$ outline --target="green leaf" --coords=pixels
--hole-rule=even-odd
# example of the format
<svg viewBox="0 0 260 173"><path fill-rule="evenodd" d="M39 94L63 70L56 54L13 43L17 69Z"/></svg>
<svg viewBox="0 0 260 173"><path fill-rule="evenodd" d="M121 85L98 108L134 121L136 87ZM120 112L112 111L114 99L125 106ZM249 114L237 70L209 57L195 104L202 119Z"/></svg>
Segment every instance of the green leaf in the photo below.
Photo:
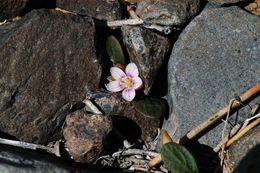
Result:
<svg viewBox="0 0 260 173"><path fill-rule="evenodd" d="M153 97L146 97L146 98L139 100L134 101L133 104L136 110L142 114L149 117L154 118L159 118L163 116L166 110L166 106L165 102L161 99Z"/></svg>
<svg viewBox="0 0 260 173"><path fill-rule="evenodd" d="M191 153L184 147L178 144L171 142L162 146L161 153L162 159L164 163L171 173L199 173L197 165L195 160Z"/></svg>
<svg viewBox="0 0 260 173"><path fill-rule="evenodd" d="M110 59L113 63L114 64L123 64L124 66L125 62L125 58L123 52L123 51L120 44L117 39L113 36L109 36L106 41L106 49Z"/></svg>

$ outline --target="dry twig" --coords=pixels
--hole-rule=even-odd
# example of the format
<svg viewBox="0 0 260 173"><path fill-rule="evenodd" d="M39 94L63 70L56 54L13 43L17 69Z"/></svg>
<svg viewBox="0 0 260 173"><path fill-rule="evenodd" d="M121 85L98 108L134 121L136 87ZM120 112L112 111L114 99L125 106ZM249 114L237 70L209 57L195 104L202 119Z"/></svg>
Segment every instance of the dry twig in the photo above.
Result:
<svg viewBox="0 0 260 173"><path fill-rule="evenodd" d="M229 140L227 142L225 146L226 147L228 147L233 143L240 138L251 129L258 125L260 122L260 118L258 118L252 122L243 129L240 131L234 136Z"/></svg>
<svg viewBox="0 0 260 173"><path fill-rule="evenodd" d="M240 130L241 126L242 125L238 124L234 127L233 127L229 135L224 138L214 149L214 153L215 151L216 153L220 151L221 147L231 138L229 137L232 137Z"/></svg>
<svg viewBox="0 0 260 173"><path fill-rule="evenodd" d="M117 27L125 25L138 25L143 24L143 20L141 19L127 19L125 20L108 21L107 23L107 26L112 27Z"/></svg>
<svg viewBox="0 0 260 173"><path fill-rule="evenodd" d="M133 155L147 156L152 157L157 157L155 156L159 155L159 153L152 151L148 151L140 149L126 149L128 150L120 151L119 151L113 154L112 157L126 156Z"/></svg>
<svg viewBox="0 0 260 173"><path fill-rule="evenodd" d="M43 150L47 152L55 155L59 157L61 156L60 153L60 151L59 142L56 142L54 146L54 148L50 147L48 147L41 145L30 143L19 141L12 140L1 138L0 139L0 143L3 144L9 145L22 148L26 149L35 150Z"/></svg>
<svg viewBox="0 0 260 173"><path fill-rule="evenodd" d="M7 19L6 19L2 22L0 22L0 25L2 25L6 23L7 23Z"/></svg>
<svg viewBox="0 0 260 173"><path fill-rule="evenodd" d="M97 108L98 107L94 105L91 101L91 100L86 98L86 99L83 100L83 102L86 106L86 109L94 114L98 114L102 115L103 113Z"/></svg>
<svg viewBox="0 0 260 173"><path fill-rule="evenodd" d="M228 122L229 117L230 115L230 111L233 104L236 100L237 99L233 99L231 100L230 101L228 107L227 115L226 118L222 132L222 134L221 141L225 140L225 133ZM223 165L224 157L225 145L226 143L224 142L222 146L221 155L221 165ZM229 138L228 136L227 140Z"/></svg>

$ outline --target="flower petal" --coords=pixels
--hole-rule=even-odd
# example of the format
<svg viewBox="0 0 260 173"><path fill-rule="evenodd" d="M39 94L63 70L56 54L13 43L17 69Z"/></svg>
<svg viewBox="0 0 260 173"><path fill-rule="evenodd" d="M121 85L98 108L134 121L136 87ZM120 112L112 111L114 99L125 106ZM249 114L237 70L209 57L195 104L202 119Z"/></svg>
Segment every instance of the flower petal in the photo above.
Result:
<svg viewBox="0 0 260 173"><path fill-rule="evenodd" d="M122 90L123 88L120 84L120 82L118 81L113 81L109 82L106 86L107 90L113 92L117 92Z"/></svg>
<svg viewBox="0 0 260 173"><path fill-rule="evenodd" d="M126 76L126 75L120 68L116 67L111 67L110 70L110 72L112 76L115 80L120 80L121 78Z"/></svg>
<svg viewBox="0 0 260 173"><path fill-rule="evenodd" d="M133 77L132 79L133 83L133 87L134 89L138 89L142 84L143 83L141 78L139 77Z"/></svg>
<svg viewBox="0 0 260 173"><path fill-rule="evenodd" d="M126 70L126 75L132 77L137 77L139 74L138 69L135 63L129 63L126 67L125 72Z"/></svg>
<svg viewBox="0 0 260 173"><path fill-rule="evenodd" d="M132 101L134 98L136 94L134 89L132 88L128 89L124 89L122 93L122 97L127 101Z"/></svg>

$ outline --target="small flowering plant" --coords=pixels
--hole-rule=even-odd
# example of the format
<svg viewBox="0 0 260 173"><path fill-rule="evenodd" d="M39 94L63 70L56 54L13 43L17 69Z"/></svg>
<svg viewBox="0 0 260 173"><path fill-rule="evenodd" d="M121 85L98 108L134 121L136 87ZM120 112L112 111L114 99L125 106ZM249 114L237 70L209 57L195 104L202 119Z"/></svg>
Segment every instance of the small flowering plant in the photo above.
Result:
<svg viewBox="0 0 260 173"><path fill-rule="evenodd" d="M139 89L142 85L143 82L139 76L139 72L137 67L135 63L129 63L126 67L124 72L121 68L117 67L111 67L110 70L111 75L113 79L113 80L109 82L106 86L107 90L113 92L117 92L122 91L122 97L127 101L132 101L134 98L136 94L136 92L135 90Z"/></svg>

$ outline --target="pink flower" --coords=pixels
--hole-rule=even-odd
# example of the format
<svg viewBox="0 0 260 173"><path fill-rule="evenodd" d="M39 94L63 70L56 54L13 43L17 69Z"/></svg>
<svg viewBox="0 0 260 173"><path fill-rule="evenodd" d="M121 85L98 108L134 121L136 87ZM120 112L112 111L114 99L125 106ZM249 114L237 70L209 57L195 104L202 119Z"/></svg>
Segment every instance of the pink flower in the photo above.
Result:
<svg viewBox="0 0 260 173"><path fill-rule="evenodd" d="M140 77L138 77L139 73L137 67L135 63L129 63L126 67L125 72L119 68L117 67L112 67L110 70L110 72L114 80L114 81L109 82L106 86L107 90L111 91L112 92L117 92L122 91L122 96L125 100L130 101L132 101L134 98L136 94L135 90L139 88L142 84L142 81Z"/></svg>

